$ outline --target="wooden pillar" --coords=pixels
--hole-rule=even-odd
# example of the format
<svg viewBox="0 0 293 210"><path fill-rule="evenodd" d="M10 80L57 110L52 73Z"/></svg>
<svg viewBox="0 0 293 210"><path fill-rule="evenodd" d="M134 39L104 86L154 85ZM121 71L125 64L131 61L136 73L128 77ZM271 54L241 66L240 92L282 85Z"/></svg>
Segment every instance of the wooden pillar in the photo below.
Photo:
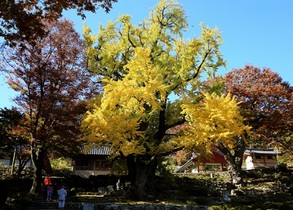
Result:
<svg viewBox="0 0 293 210"><path fill-rule="evenodd" d="M263 158L264 166L266 166L266 159L267 155L263 155Z"/></svg>

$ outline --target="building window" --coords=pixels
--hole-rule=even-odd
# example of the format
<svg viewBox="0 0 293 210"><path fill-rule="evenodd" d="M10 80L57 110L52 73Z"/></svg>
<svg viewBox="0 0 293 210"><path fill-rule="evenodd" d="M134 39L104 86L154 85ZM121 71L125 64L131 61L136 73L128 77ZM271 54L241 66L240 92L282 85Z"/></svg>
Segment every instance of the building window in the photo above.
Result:
<svg viewBox="0 0 293 210"><path fill-rule="evenodd" d="M268 158L267 159L273 160L274 158L275 157L270 155L266 157Z"/></svg>
<svg viewBox="0 0 293 210"><path fill-rule="evenodd" d="M255 155L255 159L262 159L262 156L260 155Z"/></svg>
<svg viewBox="0 0 293 210"><path fill-rule="evenodd" d="M93 168L93 162L90 160L84 160L86 159L82 160L83 159L79 160L76 160L75 164L75 168L78 170L92 170Z"/></svg>
<svg viewBox="0 0 293 210"><path fill-rule="evenodd" d="M96 170L109 170L110 168L110 162L105 160L96 160L95 165L96 163L95 167L96 165Z"/></svg>

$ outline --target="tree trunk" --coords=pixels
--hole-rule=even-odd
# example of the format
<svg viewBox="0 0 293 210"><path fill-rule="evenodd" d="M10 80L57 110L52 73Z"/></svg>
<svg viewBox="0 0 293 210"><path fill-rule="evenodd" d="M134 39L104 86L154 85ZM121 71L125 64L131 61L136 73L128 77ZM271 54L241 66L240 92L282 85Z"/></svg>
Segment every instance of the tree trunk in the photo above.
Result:
<svg viewBox="0 0 293 210"><path fill-rule="evenodd" d="M42 176L43 162L45 151L44 149L37 146L36 146L33 142L31 146L32 148L32 153L31 153L33 165L34 167L33 182L32 186L30 190L30 194L34 194L36 193L38 194L42 192Z"/></svg>
<svg viewBox="0 0 293 210"><path fill-rule="evenodd" d="M134 156L130 155L132 156L127 157L127 162L129 174L129 176L131 183L131 187L132 197L135 199L141 199L145 198L147 194L150 190L152 188L153 180L155 176L155 172L158 162L156 157L152 156L145 155L143 156Z"/></svg>
<svg viewBox="0 0 293 210"><path fill-rule="evenodd" d="M224 156L229 165L228 169L230 174L231 182L234 186L243 184L242 169L243 156L245 149L245 144L244 140L240 137L238 137L237 140L236 146L234 149L233 155L228 148L223 145L221 145L217 147Z"/></svg>
<svg viewBox="0 0 293 210"><path fill-rule="evenodd" d="M231 180L231 182L234 186L238 185L242 185L243 184L242 171L241 165L239 166L240 165L234 162L236 161L231 161L233 162L229 162L229 166L228 168Z"/></svg>
<svg viewBox="0 0 293 210"><path fill-rule="evenodd" d="M16 148L15 146L14 151L12 161L10 174L11 176L12 177L14 173L15 162L16 158Z"/></svg>
<svg viewBox="0 0 293 210"><path fill-rule="evenodd" d="M25 167L27 163L28 163L30 159L25 157L25 158L22 159L21 157L18 158L19 164L17 172L17 177L20 178L21 176L21 174Z"/></svg>

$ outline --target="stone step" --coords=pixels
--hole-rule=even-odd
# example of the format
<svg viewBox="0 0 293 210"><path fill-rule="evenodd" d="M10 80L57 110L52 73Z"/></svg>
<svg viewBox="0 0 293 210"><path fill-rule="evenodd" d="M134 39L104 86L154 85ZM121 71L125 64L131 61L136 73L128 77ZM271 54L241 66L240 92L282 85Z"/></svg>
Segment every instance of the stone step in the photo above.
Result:
<svg viewBox="0 0 293 210"><path fill-rule="evenodd" d="M107 203L100 202L96 200L96 202L92 203L85 200L81 201L80 200L76 202L68 201L66 202L64 210L90 210L99 209L110 210L133 209L147 210L150 209L166 209L199 210L207 210L208 208L207 206L189 205L178 206L176 205L160 203L142 203L138 202L130 203L120 203L118 204L114 202L105 202ZM36 199L33 205L25 209L26 210L59 210L58 206L58 202L57 199L55 199L51 201L47 201L40 199Z"/></svg>
<svg viewBox="0 0 293 210"><path fill-rule="evenodd" d="M55 207L30 207L26 208L26 210L61 210L59 208Z"/></svg>
<svg viewBox="0 0 293 210"><path fill-rule="evenodd" d="M28 210L59 210L57 201L48 201L36 200L33 205L25 209Z"/></svg>
<svg viewBox="0 0 293 210"><path fill-rule="evenodd" d="M65 206L64 210L89 210L100 209L107 210L136 209L142 210L157 209L168 210L172 209L181 210L207 210L209 206L199 206L187 205L181 206L165 204L113 204L107 203L101 204L103 203L97 204L85 204L85 203L77 205L78 204L69 203ZM27 210L60 210L55 206L46 206L40 205L42 206L32 206L28 208L24 209Z"/></svg>
<svg viewBox="0 0 293 210"><path fill-rule="evenodd" d="M45 206L47 207L43 206L29 206L31 207L27 207L26 210L59 210L59 208L55 206Z"/></svg>

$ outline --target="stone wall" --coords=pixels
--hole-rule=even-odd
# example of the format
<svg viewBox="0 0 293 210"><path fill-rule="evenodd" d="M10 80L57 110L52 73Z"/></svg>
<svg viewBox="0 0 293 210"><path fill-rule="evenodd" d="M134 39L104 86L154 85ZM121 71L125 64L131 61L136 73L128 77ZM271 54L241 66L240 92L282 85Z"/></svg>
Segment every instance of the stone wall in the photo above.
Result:
<svg viewBox="0 0 293 210"><path fill-rule="evenodd" d="M194 205L179 205L159 204L119 204L101 203L103 204L95 203L67 203L66 206L67 209L76 210L204 210L208 209L208 206Z"/></svg>

